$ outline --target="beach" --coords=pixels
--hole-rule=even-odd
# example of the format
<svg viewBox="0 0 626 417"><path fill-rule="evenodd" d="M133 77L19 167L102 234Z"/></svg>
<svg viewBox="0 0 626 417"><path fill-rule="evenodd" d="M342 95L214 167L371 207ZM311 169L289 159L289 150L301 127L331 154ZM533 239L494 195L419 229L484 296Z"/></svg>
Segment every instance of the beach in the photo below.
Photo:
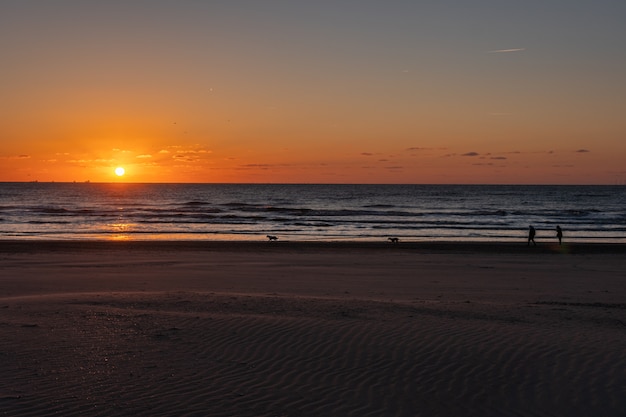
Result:
<svg viewBox="0 0 626 417"><path fill-rule="evenodd" d="M626 244L539 244L536 248L522 243L463 243L317 242L19 241L0 241L0 415L13 416L440 416L624 416L626 404Z"/></svg>

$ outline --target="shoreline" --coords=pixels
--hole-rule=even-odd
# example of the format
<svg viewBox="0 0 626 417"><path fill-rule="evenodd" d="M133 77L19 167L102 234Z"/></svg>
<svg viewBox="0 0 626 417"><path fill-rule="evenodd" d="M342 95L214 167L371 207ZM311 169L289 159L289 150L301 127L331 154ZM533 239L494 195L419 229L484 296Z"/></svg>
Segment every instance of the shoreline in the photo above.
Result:
<svg viewBox="0 0 626 417"><path fill-rule="evenodd" d="M379 242L365 241L290 241L286 240L270 241L230 241L164 240L156 240L150 241L138 240L0 240L0 253L57 252L83 252L103 250L188 251L241 251L246 252L265 251L353 251L357 250L374 251L386 250L443 253L457 253L462 252L522 254L546 254L550 253L567 254L626 254L626 243L606 243L584 242L567 243L542 242L529 246L524 242L473 242L461 241L400 242L394 243L386 241Z"/></svg>

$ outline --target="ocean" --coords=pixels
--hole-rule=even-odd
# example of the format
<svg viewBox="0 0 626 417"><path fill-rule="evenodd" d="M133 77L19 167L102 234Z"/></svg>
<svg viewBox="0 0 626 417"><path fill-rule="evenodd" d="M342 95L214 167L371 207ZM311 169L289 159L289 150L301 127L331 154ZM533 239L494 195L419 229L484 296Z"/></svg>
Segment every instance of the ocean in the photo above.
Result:
<svg viewBox="0 0 626 417"><path fill-rule="evenodd" d="M529 224L537 229L536 242L555 242L557 224L563 229L565 242L626 243L626 186L467 185L342 185L290 184L142 184L120 183L0 183L0 239L76 240L265 240L268 234L290 241L380 241L396 236L402 241L526 241Z"/></svg>

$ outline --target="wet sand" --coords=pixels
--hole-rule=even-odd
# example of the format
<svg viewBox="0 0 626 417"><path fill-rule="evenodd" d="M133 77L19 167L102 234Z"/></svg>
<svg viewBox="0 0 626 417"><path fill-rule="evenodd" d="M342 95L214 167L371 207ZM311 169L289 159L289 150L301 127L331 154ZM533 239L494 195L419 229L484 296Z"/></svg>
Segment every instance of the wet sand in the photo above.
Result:
<svg viewBox="0 0 626 417"><path fill-rule="evenodd" d="M0 415L241 416L622 416L626 404L626 245L587 244L541 245L476 243L430 243L180 242L50 242L0 241Z"/></svg>

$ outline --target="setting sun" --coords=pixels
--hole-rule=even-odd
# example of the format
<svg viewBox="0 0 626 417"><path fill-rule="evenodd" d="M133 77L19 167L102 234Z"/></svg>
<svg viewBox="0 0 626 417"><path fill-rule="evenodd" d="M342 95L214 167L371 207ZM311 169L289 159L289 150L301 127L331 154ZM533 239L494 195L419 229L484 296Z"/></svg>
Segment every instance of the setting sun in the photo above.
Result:
<svg viewBox="0 0 626 417"><path fill-rule="evenodd" d="M124 175L125 173L125 169L122 167L117 167L115 170L115 174L120 177Z"/></svg>

